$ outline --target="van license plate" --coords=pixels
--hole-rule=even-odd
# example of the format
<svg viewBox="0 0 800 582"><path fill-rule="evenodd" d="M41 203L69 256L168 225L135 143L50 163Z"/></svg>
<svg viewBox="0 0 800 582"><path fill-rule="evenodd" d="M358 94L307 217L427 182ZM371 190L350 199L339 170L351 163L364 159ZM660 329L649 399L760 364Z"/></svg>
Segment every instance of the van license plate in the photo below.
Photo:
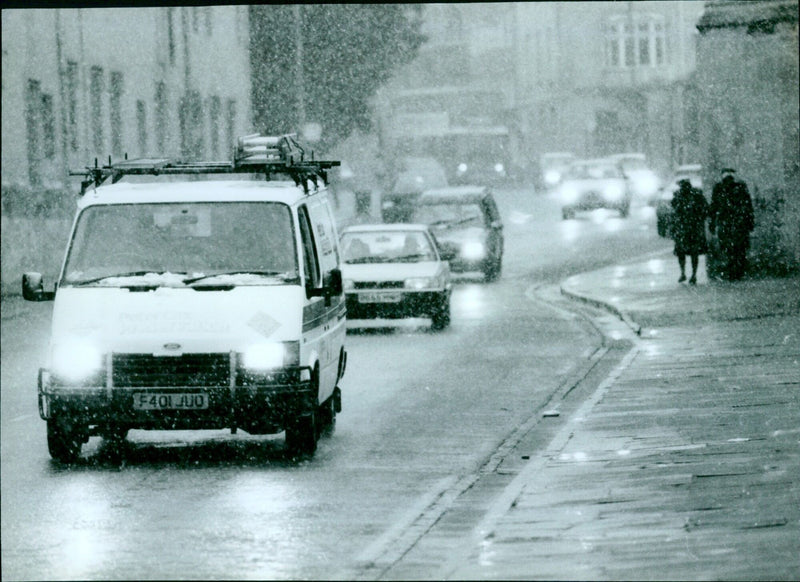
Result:
<svg viewBox="0 0 800 582"><path fill-rule="evenodd" d="M360 303L396 303L401 301L401 293L377 293L373 292L371 293L361 293L358 295Z"/></svg>
<svg viewBox="0 0 800 582"><path fill-rule="evenodd" d="M134 394L133 408L137 410L194 410L207 409L209 404L207 393L149 393L139 392Z"/></svg>

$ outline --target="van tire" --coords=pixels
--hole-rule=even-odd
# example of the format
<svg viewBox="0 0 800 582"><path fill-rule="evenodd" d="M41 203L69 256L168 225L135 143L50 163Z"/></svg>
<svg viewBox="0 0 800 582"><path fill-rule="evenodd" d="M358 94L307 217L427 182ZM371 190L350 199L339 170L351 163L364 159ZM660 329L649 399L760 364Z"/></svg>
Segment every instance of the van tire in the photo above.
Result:
<svg viewBox="0 0 800 582"><path fill-rule="evenodd" d="M47 435L48 449L51 457L55 460L65 464L74 463L79 456L84 438L83 432L80 427L76 427L73 423L55 418L52 418L47 420Z"/></svg>
<svg viewBox="0 0 800 582"><path fill-rule="evenodd" d="M309 455L314 453L317 447L317 441L319 432L317 426L317 418L316 411L312 411L311 413L300 416L292 420L286 428L285 433L286 445L288 449L294 453Z"/></svg>
<svg viewBox="0 0 800 582"><path fill-rule="evenodd" d="M324 434L330 435L334 432L336 420L335 399L333 395L319 406L317 413L317 419L318 436L322 436Z"/></svg>

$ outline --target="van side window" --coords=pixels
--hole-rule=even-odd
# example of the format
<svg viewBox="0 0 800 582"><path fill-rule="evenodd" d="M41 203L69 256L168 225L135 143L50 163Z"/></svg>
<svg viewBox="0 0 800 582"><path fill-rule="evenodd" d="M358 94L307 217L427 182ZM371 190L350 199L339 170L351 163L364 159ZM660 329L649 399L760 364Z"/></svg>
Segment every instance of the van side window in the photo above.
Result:
<svg viewBox="0 0 800 582"><path fill-rule="evenodd" d="M303 259L307 280L313 288L319 287L320 283L319 261L316 252L311 224L306 206L300 206L298 216L302 241Z"/></svg>

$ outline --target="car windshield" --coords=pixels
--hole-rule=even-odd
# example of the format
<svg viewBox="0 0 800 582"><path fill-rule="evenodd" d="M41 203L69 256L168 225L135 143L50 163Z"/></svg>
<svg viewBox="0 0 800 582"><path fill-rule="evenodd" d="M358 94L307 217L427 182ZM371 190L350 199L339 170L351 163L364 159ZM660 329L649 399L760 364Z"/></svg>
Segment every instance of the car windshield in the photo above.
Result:
<svg viewBox="0 0 800 582"><path fill-rule="evenodd" d="M480 205L477 203L427 203L415 207L413 221L429 225L434 227L445 228L457 226L484 226L484 220Z"/></svg>
<svg viewBox="0 0 800 582"><path fill-rule="evenodd" d="M391 263L395 262L412 263L436 260L436 253L429 238L423 231L377 231L375 232L358 232L344 233L341 240L344 256L344 263L349 264L378 263Z"/></svg>
<svg viewBox="0 0 800 582"><path fill-rule="evenodd" d="M254 275L263 283L264 277L282 281L298 278L298 273L291 216L287 205L269 202L222 202L218 203L168 203L107 205L87 207L80 215L67 259L63 284L119 284L114 278L162 275L182 274L177 280L178 285L223 274ZM160 283L170 284L171 279L165 278Z"/></svg>
<svg viewBox="0 0 800 582"><path fill-rule="evenodd" d="M615 178L621 177L620 172L616 166L611 164L605 165L590 165L578 164L570 167L566 177L569 179L592 179Z"/></svg>

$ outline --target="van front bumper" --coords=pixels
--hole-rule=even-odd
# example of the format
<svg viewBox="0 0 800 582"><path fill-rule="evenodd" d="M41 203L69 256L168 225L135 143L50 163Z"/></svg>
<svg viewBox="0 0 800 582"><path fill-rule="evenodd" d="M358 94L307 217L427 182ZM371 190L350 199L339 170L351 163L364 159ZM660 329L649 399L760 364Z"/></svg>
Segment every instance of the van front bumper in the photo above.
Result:
<svg viewBox="0 0 800 582"><path fill-rule="evenodd" d="M241 427L251 432L252 427L261 427L264 432L279 432L294 418L312 411L317 405L317 395L310 380L299 380L289 383L229 386L93 387L60 386L49 382L46 373L40 373L38 400L40 417L45 420L56 417L67 417L77 423L88 425L113 425L144 429L179 430L231 428ZM184 400L191 400L191 395L203 395L204 408L174 408L140 409L135 406L135 401L144 399L148 396L171 395L177 402L182 395Z"/></svg>

